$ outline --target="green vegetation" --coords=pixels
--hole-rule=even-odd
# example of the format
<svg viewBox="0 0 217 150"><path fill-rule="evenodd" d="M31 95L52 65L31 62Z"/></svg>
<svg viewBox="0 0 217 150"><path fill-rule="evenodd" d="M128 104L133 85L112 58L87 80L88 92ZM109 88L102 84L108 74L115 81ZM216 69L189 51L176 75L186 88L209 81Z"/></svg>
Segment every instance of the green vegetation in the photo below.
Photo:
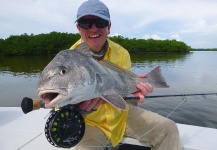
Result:
<svg viewBox="0 0 217 150"><path fill-rule="evenodd" d="M217 48L198 48L197 49L193 49L190 51L217 51Z"/></svg>
<svg viewBox="0 0 217 150"><path fill-rule="evenodd" d="M136 38L131 39L125 38L121 36L113 36L115 37L110 37L110 39L117 43L118 43L127 49L128 51L133 52L189 52L191 49L191 47L187 45L183 42L174 40L161 40L147 39L149 40L141 39L134 39Z"/></svg>
<svg viewBox="0 0 217 150"><path fill-rule="evenodd" d="M30 34L32 35L23 34L19 36L11 36L8 38L4 40L1 39L0 44L0 54L5 55L38 55L53 54L57 53L61 50L71 47L72 43L76 42L80 37L80 35L78 34L72 34L64 33L52 32L48 34L42 34L36 35Z"/></svg>
<svg viewBox="0 0 217 150"><path fill-rule="evenodd" d="M13 35L6 39L0 39L0 55L40 55L55 54L59 52L61 50L70 48L72 44L76 42L80 37L80 35L78 34L61 33L57 32L52 32L48 34L31 35L27 35L26 33L19 36L17 36ZM159 40L147 39L149 40L141 39L131 39L125 38L121 36L116 36L112 37L108 37L112 40L118 43L124 47L130 52L188 52L192 49L183 42L178 41L174 40Z"/></svg>

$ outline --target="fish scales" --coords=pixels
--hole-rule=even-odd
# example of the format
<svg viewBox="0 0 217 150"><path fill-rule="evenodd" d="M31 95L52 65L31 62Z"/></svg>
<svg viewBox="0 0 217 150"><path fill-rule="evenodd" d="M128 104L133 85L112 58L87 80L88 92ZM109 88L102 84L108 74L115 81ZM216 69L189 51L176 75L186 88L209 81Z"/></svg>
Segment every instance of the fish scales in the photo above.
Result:
<svg viewBox="0 0 217 150"><path fill-rule="evenodd" d="M134 96L131 94L137 91L136 84L140 82L150 82L153 86L160 87L168 87L168 86L161 74L160 67L156 68L148 74L146 78L138 78L137 75L111 62L103 60L99 62L92 57L90 53L90 50L86 44L82 42L76 49L72 50L66 50L60 51L48 65L44 69L39 79L38 84L37 91L40 98L45 101L45 107L54 107L58 106L60 107L64 106L68 104L77 104L83 101L91 99L100 97L107 102L123 110L127 109L126 108L126 103L123 97Z"/></svg>

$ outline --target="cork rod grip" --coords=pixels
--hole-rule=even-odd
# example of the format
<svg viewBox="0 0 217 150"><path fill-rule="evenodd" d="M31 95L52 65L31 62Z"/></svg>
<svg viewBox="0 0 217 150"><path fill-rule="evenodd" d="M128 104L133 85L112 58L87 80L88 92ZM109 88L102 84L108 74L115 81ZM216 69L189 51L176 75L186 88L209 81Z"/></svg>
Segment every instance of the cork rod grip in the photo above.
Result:
<svg viewBox="0 0 217 150"><path fill-rule="evenodd" d="M34 100L30 98L24 97L26 98L23 98L21 105L22 111L26 114L34 110L37 110L41 108L44 108L44 102L40 100Z"/></svg>

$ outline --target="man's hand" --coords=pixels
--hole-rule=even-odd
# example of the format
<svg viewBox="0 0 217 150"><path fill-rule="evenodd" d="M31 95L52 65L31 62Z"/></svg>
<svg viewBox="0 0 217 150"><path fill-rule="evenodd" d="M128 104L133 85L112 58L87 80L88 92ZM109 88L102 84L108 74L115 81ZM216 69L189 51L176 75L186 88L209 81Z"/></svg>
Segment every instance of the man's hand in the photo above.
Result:
<svg viewBox="0 0 217 150"><path fill-rule="evenodd" d="M153 87L150 83L146 82L147 83L142 82L138 84L137 83L137 87L139 91L136 92L135 91L134 96L139 97L141 98L137 101L140 103L143 103L144 101L145 96L152 92L153 92ZM139 74L138 77L143 78L144 78L148 75L144 74Z"/></svg>
<svg viewBox="0 0 217 150"><path fill-rule="evenodd" d="M80 103L79 107L83 110L86 111L96 110L103 102L103 99L99 98L95 98L95 99L88 100Z"/></svg>

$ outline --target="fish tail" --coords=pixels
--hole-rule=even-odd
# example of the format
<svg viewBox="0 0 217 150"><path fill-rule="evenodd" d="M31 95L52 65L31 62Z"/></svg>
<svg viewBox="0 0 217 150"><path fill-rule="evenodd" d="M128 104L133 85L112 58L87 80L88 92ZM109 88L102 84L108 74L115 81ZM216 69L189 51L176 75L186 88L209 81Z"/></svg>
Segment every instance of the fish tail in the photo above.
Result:
<svg viewBox="0 0 217 150"><path fill-rule="evenodd" d="M151 83L154 87L163 88L167 88L169 87L166 82L164 77L163 76L161 72L161 69L159 65L158 67L154 68L151 72L147 74L146 78L144 78L146 82L147 82Z"/></svg>

